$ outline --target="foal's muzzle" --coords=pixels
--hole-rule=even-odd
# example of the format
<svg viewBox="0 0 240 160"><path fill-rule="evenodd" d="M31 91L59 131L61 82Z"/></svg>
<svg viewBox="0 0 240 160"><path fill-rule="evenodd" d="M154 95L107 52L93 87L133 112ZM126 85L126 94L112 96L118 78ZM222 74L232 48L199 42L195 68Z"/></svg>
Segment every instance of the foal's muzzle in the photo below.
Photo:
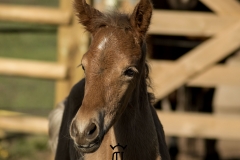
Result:
<svg viewBox="0 0 240 160"><path fill-rule="evenodd" d="M87 124L83 124L79 123L76 119L74 119L70 127L70 134L75 144L80 151L86 153L90 153L96 151L99 147L101 143L102 139L100 135L100 128L98 124L92 121L91 121Z"/></svg>

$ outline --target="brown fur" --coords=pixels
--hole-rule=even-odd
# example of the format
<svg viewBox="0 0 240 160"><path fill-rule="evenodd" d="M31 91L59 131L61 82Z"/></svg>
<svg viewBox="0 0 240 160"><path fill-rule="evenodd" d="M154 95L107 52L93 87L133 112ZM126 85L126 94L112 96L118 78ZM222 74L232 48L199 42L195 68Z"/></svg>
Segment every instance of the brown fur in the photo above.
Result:
<svg viewBox="0 0 240 160"><path fill-rule="evenodd" d="M75 0L75 7L80 21L92 35L93 39L88 51L83 57L82 61L82 65L85 71L85 79L86 77L84 97L81 105L70 126L70 134L75 144L77 149L83 155L82 159L87 160L99 159L106 160L111 160L113 152L110 145L114 146L118 144L127 145L124 151L124 160L168 160L169 158L162 126L153 107L151 105L150 100L151 94L147 92L148 67L145 61L146 55L146 48L145 37L150 21L152 13L152 4L147 0L141 0L131 15L118 13L104 14L88 5L84 0ZM94 144L95 149L89 149L90 144Z"/></svg>

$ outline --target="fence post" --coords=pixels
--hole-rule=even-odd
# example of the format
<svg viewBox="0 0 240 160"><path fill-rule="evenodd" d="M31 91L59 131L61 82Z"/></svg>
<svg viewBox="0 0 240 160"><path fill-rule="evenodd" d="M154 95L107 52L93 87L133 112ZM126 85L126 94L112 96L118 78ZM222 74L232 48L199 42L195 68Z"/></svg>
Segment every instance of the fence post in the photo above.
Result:
<svg viewBox="0 0 240 160"><path fill-rule="evenodd" d="M73 7L73 2L68 0L60 0L60 8L64 11L71 11L72 15L72 21L70 25L68 26L60 26L58 29L58 62L67 66L68 68L68 75L66 79L57 81L56 86L55 93L56 95L55 100L55 104L65 99L69 92L72 86L82 78L83 78L84 74L81 68L76 67L81 63L81 59L83 55L87 50L87 49L89 42L89 35L85 32L83 27L79 24L74 12Z"/></svg>
<svg viewBox="0 0 240 160"><path fill-rule="evenodd" d="M72 86L84 77L84 71L81 69L83 68L78 66L82 63L81 62L82 56L87 52L89 44L89 34L85 31L84 27L80 24L79 25L78 19L75 15L73 18L73 25L71 30L72 32L72 39L74 39L73 49L71 53L70 54L69 60L71 61L70 66L70 71L69 75L70 79L70 85Z"/></svg>
<svg viewBox="0 0 240 160"><path fill-rule="evenodd" d="M67 26L60 26L58 27L57 36L57 47L58 45L57 52L57 59L58 63L60 63L68 67L69 67L68 58L69 60L69 54L71 50L72 41L70 35L70 31L71 25ZM62 80L58 80L56 83L55 90L55 103L58 103L64 99L67 95L69 91L70 87L69 81L69 77L67 75L67 78ZM70 11L72 10L71 1L65 0L60 0L60 9L64 11Z"/></svg>

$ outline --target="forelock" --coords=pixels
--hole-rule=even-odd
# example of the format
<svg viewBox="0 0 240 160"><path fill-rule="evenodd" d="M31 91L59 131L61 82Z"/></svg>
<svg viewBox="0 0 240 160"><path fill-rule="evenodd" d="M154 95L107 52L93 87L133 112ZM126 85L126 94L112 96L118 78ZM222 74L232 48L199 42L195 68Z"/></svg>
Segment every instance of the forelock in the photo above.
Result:
<svg viewBox="0 0 240 160"><path fill-rule="evenodd" d="M100 17L96 19L95 20L93 25L97 28L105 27L105 26L117 28L127 30L129 30L133 27L131 27L129 15L117 12L109 12L104 14Z"/></svg>

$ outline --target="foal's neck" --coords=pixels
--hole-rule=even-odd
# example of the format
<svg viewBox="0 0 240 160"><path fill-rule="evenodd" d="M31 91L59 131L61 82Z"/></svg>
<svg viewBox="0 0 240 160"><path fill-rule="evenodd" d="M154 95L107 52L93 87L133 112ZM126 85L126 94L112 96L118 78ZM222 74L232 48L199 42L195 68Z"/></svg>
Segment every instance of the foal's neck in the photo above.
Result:
<svg viewBox="0 0 240 160"><path fill-rule="evenodd" d="M127 145L126 152L124 152L127 160L132 159L155 159L156 157L158 145L157 143L157 136L155 127L152 116L150 103L148 97L146 82L145 77L140 81L139 87L134 90L133 96L127 107L125 111L120 118L113 127L114 133L115 134L111 136L115 136L116 143L119 143L124 146Z"/></svg>
<svg viewBox="0 0 240 160"><path fill-rule="evenodd" d="M137 125L139 124L139 119L140 121L143 117L141 116L144 116L145 121L148 118L152 119L150 118L152 117L148 117L148 113L149 115L151 114L150 107L151 107L149 101L147 90L147 88L146 81L144 76L142 76L142 77L136 85L137 86L134 91L133 90L132 96L125 110L118 121L116 123L114 126L115 126L115 128L125 127L130 126L128 127L133 127ZM132 126L133 124L134 126ZM124 126L121 126L122 125Z"/></svg>

